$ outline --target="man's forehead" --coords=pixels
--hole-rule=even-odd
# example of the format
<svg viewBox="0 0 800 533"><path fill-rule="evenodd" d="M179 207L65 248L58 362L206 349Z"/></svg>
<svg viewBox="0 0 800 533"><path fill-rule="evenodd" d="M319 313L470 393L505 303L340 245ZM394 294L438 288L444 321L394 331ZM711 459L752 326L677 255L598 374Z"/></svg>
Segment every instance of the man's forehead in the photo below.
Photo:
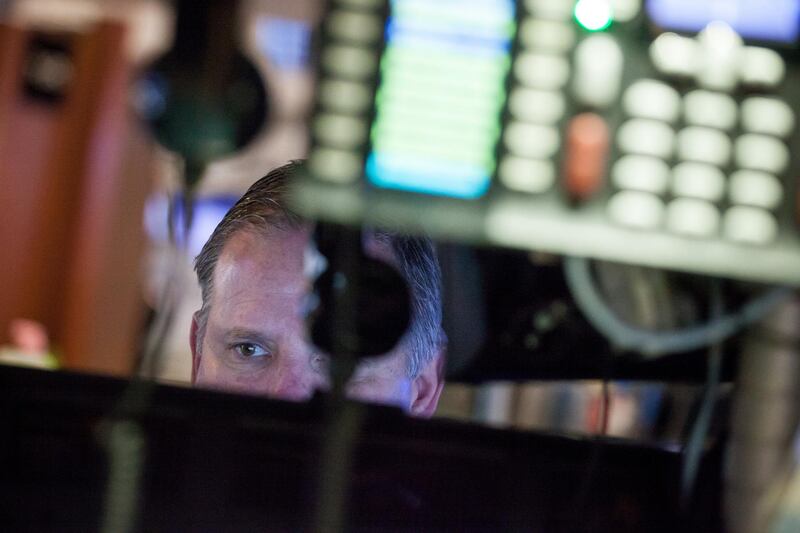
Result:
<svg viewBox="0 0 800 533"><path fill-rule="evenodd" d="M303 253L309 241L309 232L308 228L289 229L271 228L263 230L248 229L237 230L226 242L218 260L214 273L214 287L221 290L285 292L296 292L303 286Z"/></svg>

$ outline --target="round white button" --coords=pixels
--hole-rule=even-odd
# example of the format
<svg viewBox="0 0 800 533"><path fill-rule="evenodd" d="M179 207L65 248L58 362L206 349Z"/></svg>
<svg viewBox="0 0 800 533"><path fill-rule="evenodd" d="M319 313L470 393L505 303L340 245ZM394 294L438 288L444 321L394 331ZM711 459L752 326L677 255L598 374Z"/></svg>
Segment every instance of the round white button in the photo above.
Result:
<svg viewBox="0 0 800 533"><path fill-rule="evenodd" d="M630 189L659 194L665 193L670 175L670 170L667 164L662 160L654 157L638 155L625 155L615 162L611 172L612 181L615 186L622 189Z"/></svg>
<svg viewBox="0 0 800 533"><path fill-rule="evenodd" d="M778 230L776 219L766 211L755 207L734 206L725 213L723 223L726 237L734 241L751 244L765 244L774 240Z"/></svg>
<svg viewBox="0 0 800 533"><path fill-rule="evenodd" d="M654 229L661 225L664 213L664 203L657 197L648 193L629 191L622 191L615 194L609 201L607 206L609 217L620 225L644 229Z"/></svg>
<svg viewBox="0 0 800 533"><path fill-rule="evenodd" d="M786 69L784 61L778 53L773 50L765 48L748 46L743 49L741 60L741 76L742 82L748 85L774 89L783 81Z"/></svg>
<svg viewBox="0 0 800 533"><path fill-rule="evenodd" d="M683 129L678 134L678 157L685 160L704 162L719 166L726 166L730 160L731 150L731 141L727 135L715 129L691 126Z"/></svg>
<svg viewBox="0 0 800 533"><path fill-rule="evenodd" d="M556 175L553 162L545 160L537 160L512 156L505 156L499 165L498 174L501 184L512 190L528 193L542 193L551 189L556 180Z"/></svg>
<svg viewBox="0 0 800 533"><path fill-rule="evenodd" d="M509 110L512 116L520 120L543 124L552 124L556 122L564 115L566 106L564 96L560 92L529 89L518 87L512 90L509 99Z"/></svg>
<svg viewBox="0 0 800 533"><path fill-rule="evenodd" d="M546 51L563 53L568 51L574 46L575 40L575 32L574 28L571 24L547 20L538 20L527 18L521 24L519 30L519 40L523 48L529 48Z"/></svg>
<svg viewBox="0 0 800 533"><path fill-rule="evenodd" d="M609 35L600 33L592 35L582 40L576 49L574 56L575 73L572 85L577 100L586 105L598 107L606 107L616 102L620 89L624 60L624 56L621 48L615 39Z"/></svg>
<svg viewBox="0 0 800 533"><path fill-rule="evenodd" d="M365 142L367 137L367 124L365 120L347 115L334 114L330 113L322 113L315 118L313 130L318 140L325 145L336 148L343 148L354 149Z"/></svg>
<svg viewBox="0 0 800 533"><path fill-rule="evenodd" d="M736 163L739 167L766 171L776 175L782 174L788 166L790 157L788 149L784 143L773 137L755 134L745 134L736 139L735 150Z"/></svg>
<svg viewBox="0 0 800 533"><path fill-rule="evenodd" d="M564 87L569 77L570 67L567 59L562 56L529 52L522 52L514 62L514 72L520 83L534 88L555 90Z"/></svg>
<svg viewBox="0 0 800 533"><path fill-rule="evenodd" d="M694 199L680 198L670 202L667 208L667 227L670 231L684 235L696 237L707 237L715 235L718 231L720 215L717 209L710 203Z"/></svg>
<svg viewBox="0 0 800 533"><path fill-rule="evenodd" d="M721 200L725 190L725 176L719 168L708 164L692 162L682 162L673 169L672 191L675 195L702 199L714 202Z"/></svg>
<svg viewBox="0 0 800 533"><path fill-rule="evenodd" d="M789 136L794 128L795 120L793 111L787 103L777 98L757 97L749 97L742 102L741 113L742 128L748 132L769 134L784 138Z"/></svg>
<svg viewBox="0 0 800 533"><path fill-rule="evenodd" d="M371 92L368 85L362 83L328 79L322 82L319 89L319 101L326 108L348 113L360 113L365 111L372 106Z"/></svg>
<svg viewBox="0 0 800 533"><path fill-rule="evenodd" d="M557 151L559 147L559 134L556 128L512 121L506 128L504 135L505 144L510 153L515 155L537 159L546 159L552 157Z"/></svg>
<svg viewBox="0 0 800 533"><path fill-rule="evenodd" d="M689 77L694 75L698 67L698 45L693 39L682 37L676 34L667 32L660 35L654 40L649 49L649 53L652 61L657 70L664 74L674 76Z"/></svg>
<svg viewBox="0 0 800 533"><path fill-rule="evenodd" d="M677 91L665 83L648 79L635 81L623 94L623 107L627 114L637 117L661 120L667 122L673 122L678 118L680 106L680 97Z"/></svg>
<svg viewBox="0 0 800 533"><path fill-rule="evenodd" d="M672 156L674 145L675 134L671 127L665 123L646 119L631 119L624 123L617 132L617 143L623 152L654 156L666 159Z"/></svg>
<svg viewBox="0 0 800 533"><path fill-rule="evenodd" d="M737 104L730 96L720 93L702 90L696 90L688 93L684 99L684 116L687 124L701 126L705 126L725 130L730 130L735 126L737 117Z"/></svg>
<svg viewBox="0 0 800 533"><path fill-rule="evenodd" d="M783 186L775 176L765 172L750 170L739 170L730 175L729 198L732 203L750 205L767 209L773 209L779 206L783 198Z"/></svg>

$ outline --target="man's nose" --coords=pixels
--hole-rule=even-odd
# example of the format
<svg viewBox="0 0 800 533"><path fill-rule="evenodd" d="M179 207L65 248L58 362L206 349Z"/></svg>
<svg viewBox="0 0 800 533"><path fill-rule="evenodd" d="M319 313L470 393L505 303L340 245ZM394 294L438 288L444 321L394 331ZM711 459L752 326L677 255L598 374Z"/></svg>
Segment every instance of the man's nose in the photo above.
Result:
<svg viewBox="0 0 800 533"><path fill-rule="evenodd" d="M293 401L304 401L310 399L317 385L314 378L314 370L302 361L280 361L274 370L268 377L267 394L276 398Z"/></svg>

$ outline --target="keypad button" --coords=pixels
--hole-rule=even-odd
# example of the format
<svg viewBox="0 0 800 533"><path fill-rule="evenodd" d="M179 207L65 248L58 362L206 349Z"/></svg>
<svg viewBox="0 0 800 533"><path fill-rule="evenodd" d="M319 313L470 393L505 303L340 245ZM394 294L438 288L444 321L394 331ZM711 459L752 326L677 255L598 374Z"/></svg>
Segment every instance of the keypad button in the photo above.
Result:
<svg viewBox="0 0 800 533"><path fill-rule="evenodd" d="M568 23L545 20L537 20L528 18L521 23L519 30L519 40L523 48L530 48L549 52L564 53L572 49L576 39L574 26Z"/></svg>
<svg viewBox="0 0 800 533"><path fill-rule="evenodd" d="M556 174L553 162L548 160L540 160L511 156L505 156L499 165L498 174L501 183L508 188L515 191L527 193L544 193L552 188L556 179Z"/></svg>
<svg viewBox="0 0 800 533"><path fill-rule="evenodd" d="M785 102L776 98L758 97L749 97L742 102L741 113L742 128L748 132L769 134L783 138L788 137L794 128L795 122L794 114L790 106Z"/></svg>
<svg viewBox="0 0 800 533"><path fill-rule="evenodd" d="M724 94L702 90L696 90L688 93L684 99L684 118L687 124L715 128L723 130L732 130L736 124L737 116L737 104L730 96Z"/></svg>
<svg viewBox="0 0 800 533"><path fill-rule="evenodd" d="M505 128L504 139L508 151L515 155L536 159L547 159L556 154L560 144L560 137L557 129L553 127L529 124L513 121Z"/></svg>
<svg viewBox="0 0 800 533"><path fill-rule="evenodd" d="M782 82L784 78L786 70L785 63L781 56L773 50L759 47L745 47L742 54L741 63L741 79L743 83L747 85L771 89L777 88Z"/></svg>
<svg viewBox="0 0 800 533"><path fill-rule="evenodd" d="M638 155L625 155L616 161L612 168L611 175L612 181L615 186L622 189L631 189L658 194L662 194L666 191L670 176L670 170L667 164L662 160L654 157Z"/></svg>
<svg viewBox="0 0 800 533"><path fill-rule="evenodd" d="M556 90L562 88L567 82L570 72L570 65L566 58L558 55L524 52L519 55L514 63L514 72L518 80L524 85L534 88Z"/></svg>
<svg viewBox="0 0 800 533"><path fill-rule="evenodd" d="M512 90L509 99L509 111L513 117L525 121L543 124L554 124L564 116L566 106L563 94L559 92L528 89L519 87Z"/></svg>
<svg viewBox="0 0 800 533"><path fill-rule="evenodd" d="M612 0L611 3L612 10L615 22L628 22L632 20L637 16L641 9L642 0Z"/></svg>
<svg viewBox="0 0 800 533"><path fill-rule="evenodd" d="M660 35L652 42L649 51L650 58L657 70L663 74L670 76L687 77L693 76L697 72L698 45L693 39L680 36L673 33L667 32Z"/></svg>
<svg viewBox="0 0 800 533"><path fill-rule="evenodd" d="M612 196L607 205L609 217L617 223L626 226L643 229L655 229L662 224L664 213L664 203L654 195L642 192L628 191L621 191Z"/></svg>
<svg viewBox="0 0 800 533"><path fill-rule="evenodd" d="M323 107L327 109L333 110L345 113L362 113L368 110L373 104L371 91L368 85L362 83L328 79L323 81L320 85L319 92L319 100Z"/></svg>
<svg viewBox="0 0 800 533"><path fill-rule="evenodd" d="M739 170L730 175L729 196L731 203L738 204L750 205L767 209L774 209L778 207L783 199L783 186L776 177L768 173L750 170Z"/></svg>
<svg viewBox="0 0 800 533"><path fill-rule="evenodd" d="M695 237L709 237L717 234L720 221L719 211L710 203L695 199L680 198L672 201L667 207L666 224L670 231L683 235Z"/></svg>
<svg viewBox="0 0 800 533"><path fill-rule="evenodd" d="M743 44L741 37L726 23L719 21L710 22L699 34L697 38L699 49L700 67L696 74L697 81L702 87L722 91L732 91L737 85L739 81L740 66Z"/></svg>
<svg viewBox="0 0 800 533"><path fill-rule="evenodd" d="M741 206L734 206L725 213L723 221L725 236L731 240L748 244L766 244L771 242L777 237L778 227L775 218L768 212L760 208Z"/></svg>
<svg viewBox="0 0 800 533"><path fill-rule="evenodd" d="M727 135L715 129L694 126L685 128L678 133L678 158L686 160L703 162L719 166L726 166L730 160L731 152L731 140Z"/></svg>
<svg viewBox="0 0 800 533"><path fill-rule="evenodd" d="M623 152L646 155L667 159L673 154L675 134L670 126L662 122L644 119L630 119L619 128L617 135L617 144Z"/></svg>
<svg viewBox="0 0 800 533"><path fill-rule="evenodd" d="M635 81L626 91L623 97L623 107L627 114L641 118L647 118L669 122L673 122L678 118L680 107L680 97L677 91L665 83L648 79Z"/></svg>
<svg viewBox="0 0 800 533"><path fill-rule="evenodd" d="M375 75L377 68L377 57L372 50L355 46L339 45L335 45L327 48L323 53L321 61L322 66L328 71L342 77L360 80L368 79Z"/></svg>
<svg viewBox="0 0 800 533"><path fill-rule="evenodd" d="M309 159L309 168L314 176L325 181L344 184L356 182L361 177L362 171L362 159L358 153L352 151L318 147L313 150Z"/></svg>
<svg viewBox="0 0 800 533"><path fill-rule="evenodd" d="M368 128L365 120L358 118L346 115L327 113L321 113L315 118L313 129L315 135L319 142L333 148L345 148L354 149L366 142Z"/></svg>
<svg viewBox="0 0 800 533"><path fill-rule="evenodd" d="M788 167L790 156L787 146L779 140L773 137L756 134L745 134L736 139L735 150L735 157L737 166L748 169L760 170L777 175L782 174Z"/></svg>
<svg viewBox="0 0 800 533"><path fill-rule="evenodd" d="M326 22L328 30L333 37L340 39L349 40L361 43L368 44L380 40L383 32L383 23L382 18L375 14L366 13L346 10L338 10L331 13Z"/></svg>
<svg viewBox="0 0 800 533"><path fill-rule="evenodd" d="M555 20L567 21L571 18L574 5L574 0L524 0L524 4L530 13L538 17Z"/></svg>
<svg viewBox="0 0 800 533"><path fill-rule="evenodd" d="M719 168L708 164L692 162L684 162L679 164L673 169L672 178L672 191L674 195L702 199L714 202L721 200L725 191L725 176Z"/></svg>
<svg viewBox="0 0 800 533"><path fill-rule="evenodd" d="M619 94L622 77L624 58L623 52L616 40L609 35L600 33L592 35L582 40L576 49L574 56L575 72L573 82L573 89L577 100L586 105L603 108L615 103Z"/></svg>

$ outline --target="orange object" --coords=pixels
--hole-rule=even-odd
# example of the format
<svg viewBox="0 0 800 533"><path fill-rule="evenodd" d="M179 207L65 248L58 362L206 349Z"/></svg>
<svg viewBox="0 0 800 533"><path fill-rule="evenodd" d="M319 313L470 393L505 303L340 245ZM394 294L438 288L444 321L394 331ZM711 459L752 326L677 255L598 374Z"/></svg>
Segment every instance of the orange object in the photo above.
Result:
<svg viewBox="0 0 800 533"><path fill-rule="evenodd" d="M571 200L580 202L588 200L603 188L610 143L610 132L605 120L599 114L586 112L578 115L571 119L567 127L563 172L564 188L566 193Z"/></svg>

